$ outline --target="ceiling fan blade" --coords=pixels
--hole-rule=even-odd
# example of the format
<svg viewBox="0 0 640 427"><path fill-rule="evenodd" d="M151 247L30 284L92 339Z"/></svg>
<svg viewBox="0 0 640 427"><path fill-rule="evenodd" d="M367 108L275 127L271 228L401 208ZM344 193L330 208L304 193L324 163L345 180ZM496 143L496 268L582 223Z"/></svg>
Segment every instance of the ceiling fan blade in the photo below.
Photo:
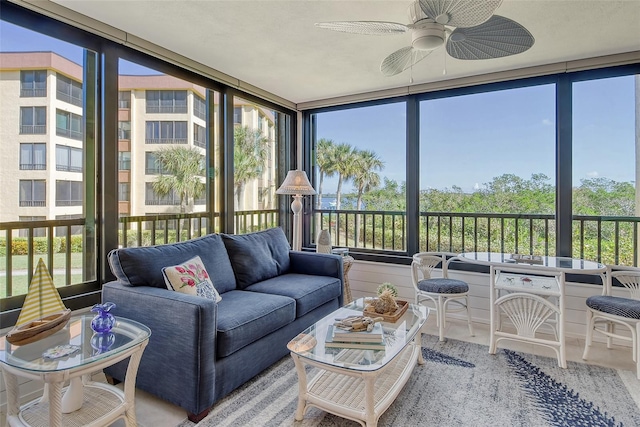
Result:
<svg viewBox="0 0 640 427"><path fill-rule="evenodd" d="M434 19L437 23L462 28L477 26L488 20L495 12L497 8L501 5L502 0L420 0L419 3L424 13L430 18Z"/></svg>
<svg viewBox="0 0 640 427"><path fill-rule="evenodd" d="M451 33L446 44L447 53L454 58L465 60L473 60L499 58L524 52L534 44L535 39L527 29L516 22L502 16L494 15L486 23L470 28L458 28Z"/></svg>
<svg viewBox="0 0 640 427"><path fill-rule="evenodd" d="M316 27L342 32L369 35L378 35L399 34L407 32L410 29L406 25L392 22L372 21L337 21L335 22L325 22L315 23Z"/></svg>
<svg viewBox="0 0 640 427"><path fill-rule="evenodd" d="M414 49L413 47L407 46L396 51L387 56L383 61L380 68L382 73L386 76L392 76L400 73L423 59L430 54L432 50L427 51Z"/></svg>

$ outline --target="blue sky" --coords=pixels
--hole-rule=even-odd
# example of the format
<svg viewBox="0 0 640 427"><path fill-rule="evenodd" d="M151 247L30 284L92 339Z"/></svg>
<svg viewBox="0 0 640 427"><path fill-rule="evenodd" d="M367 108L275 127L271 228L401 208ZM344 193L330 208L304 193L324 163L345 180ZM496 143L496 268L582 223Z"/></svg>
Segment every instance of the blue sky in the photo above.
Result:
<svg viewBox="0 0 640 427"><path fill-rule="evenodd" d="M555 89L553 85L531 87L423 101L420 105L421 166L420 183L422 189L460 187L465 191L481 188L494 177L509 173L528 179L536 172L548 175L550 184L555 183ZM617 181L635 182L635 119L634 76L620 77L574 84L573 127L573 184L577 187L582 179L604 177ZM346 142L361 149L373 149L385 162L385 169L379 174L398 181L405 181L405 104L399 103L318 114L318 138L331 139L338 143ZM335 191L336 179L327 179L324 189L328 192Z"/></svg>
<svg viewBox="0 0 640 427"><path fill-rule="evenodd" d="M5 52L13 52L50 51L55 52L68 59L80 65L83 63L83 48L39 33L34 31L28 30L4 21L0 21L0 51ZM126 61L120 60L120 74L148 75L151 74L158 74L157 72L148 68Z"/></svg>
<svg viewBox="0 0 640 427"><path fill-rule="evenodd" d="M512 173L528 180L533 173L544 173L555 182L555 106L553 85L526 88L426 101L420 104L421 173L420 188L451 188L456 185L466 191L479 188L501 174ZM635 181L635 101L633 76L620 77L574 84L573 127L574 148L573 155L574 168L573 185L579 185L581 179L599 177L628 182ZM398 181L405 181L405 106L401 103L383 105L318 114L318 137L348 143L358 148L374 150L386 165L379 175ZM53 51L81 65L83 48L8 23L0 20L0 51ZM120 73L125 74L157 74L153 70L120 60ZM325 180L324 193L335 192L337 180L329 178ZM349 192L352 188L348 182L343 188Z"/></svg>

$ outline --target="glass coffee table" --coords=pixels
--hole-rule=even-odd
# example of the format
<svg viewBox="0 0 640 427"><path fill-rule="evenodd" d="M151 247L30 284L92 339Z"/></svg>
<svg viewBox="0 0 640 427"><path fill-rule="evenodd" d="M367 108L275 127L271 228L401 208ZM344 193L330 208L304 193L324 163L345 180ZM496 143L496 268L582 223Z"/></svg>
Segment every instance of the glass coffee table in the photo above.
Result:
<svg viewBox="0 0 640 427"><path fill-rule="evenodd" d="M420 340L420 331L428 315L428 308L410 303L406 312L396 322L383 322L385 350L375 350L325 347L327 331L336 319L356 315L362 315L365 303L364 299L360 298L325 317L294 338L288 345L297 370L299 382L299 396L295 419L301 421L307 409L313 406L342 417L354 420L368 427L377 425L378 419L393 402L409 378L416 364L423 364ZM308 381L305 364L319 369L315 377Z"/></svg>
<svg viewBox="0 0 640 427"><path fill-rule="evenodd" d="M134 398L136 374L143 351L147 344L151 331L145 326L135 321L117 317L115 326L108 334L96 335L90 327L93 314L71 318L68 324L61 330L50 336L29 344L18 346L8 343L4 337L0 338L0 367L3 373L7 392L7 426L74 426L87 425L96 426L109 425L119 418L124 418L128 427L136 426ZM130 357L123 390L105 383L89 381L92 373ZM20 407L18 377L45 382L43 397ZM42 353L52 356L63 354L64 350L73 351L66 356L54 358L44 357ZM65 381L69 381L69 387L62 388Z"/></svg>

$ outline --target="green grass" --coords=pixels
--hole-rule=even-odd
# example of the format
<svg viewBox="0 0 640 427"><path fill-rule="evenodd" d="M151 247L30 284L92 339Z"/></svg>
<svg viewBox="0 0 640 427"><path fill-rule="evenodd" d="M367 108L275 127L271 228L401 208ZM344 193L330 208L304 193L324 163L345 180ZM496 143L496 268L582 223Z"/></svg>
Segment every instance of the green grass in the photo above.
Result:
<svg viewBox="0 0 640 427"><path fill-rule="evenodd" d="M12 282L12 296L22 295L27 293L28 285L28 276L24 275L25 276L14 276ZM56 287L65 287L65 274L53 275L54 283ZM6 298L6 279L4 276L0 278L0 298ZM71 284L81 283L83 279L82 274L71 274Z"/></svg>
<svg viewBox="0 0 640 427"><path fill-rule="evenodd" d="M11 296L21 295L26 294L29 285L28 278L28 255L18 255L12 257L12 289ZM0 298L7 298L6 279L6 254L0 257L0 286ZM66 269L66 254L54 254L53 261L53 269ZM83 253L71 253L71 269L82 269ZM54 273L53 278L56 287L62 287L66 285L65 281L66 279L65 273L58 274ZM71 274L71 284L81 283L83 279L82 274ZM35 255L33 263L34 269L41 256L47 265L47 254L40 255Z"/></svg>
<svg viewBox="0 0 640 427"><path fill-rule="evenodd" d="M28 255L16 255L12 257L12 266L13 270L23 270L28 268ZM56 253L53 258L54 268L64 268L66 265L66 254L60 253ZM82 268L82 261L83 253L71 253L71 268ZM0 271L6 271L6 255L2 255L0 258ZM41 256L47 265L47 254L40 254L38 255L34 255L34 269L39 259Z"/></svg>

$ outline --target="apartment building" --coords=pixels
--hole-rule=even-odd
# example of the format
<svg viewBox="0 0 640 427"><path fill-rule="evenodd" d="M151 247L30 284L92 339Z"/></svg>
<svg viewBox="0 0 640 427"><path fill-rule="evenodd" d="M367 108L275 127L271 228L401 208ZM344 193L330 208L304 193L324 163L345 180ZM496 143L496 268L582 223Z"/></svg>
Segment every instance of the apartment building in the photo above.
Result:
<svg viewBox="0 0 640 427"><path fill-rule="evenodd" d="M82 66L54 52L0 52L0 92L2 100L0 107L0 199L2 203L0 222L82 218L85 197L84 140ZM205 159L208 147L218 147L217 143L207 145L206 90L201 86L164 74L149 75L119 75L118 132L118 211L121 216L134 216L181 212L180 194L159 194L154 188L154 182L166 171L157 159L157 152L172 147L193 147L202 153L202 182L205 183ZM250 103L235 102L234 123L260 132L269 143L265 163L260 176L245 183L240 206L245 210L273 208L275 203L276 167L275 121L273 112ZM206 212L206 194L187 200L187 212ZM218 114L218 93L210 92L214 99L214 116ZM219 155L214 149L210 154Z"/></svg>

